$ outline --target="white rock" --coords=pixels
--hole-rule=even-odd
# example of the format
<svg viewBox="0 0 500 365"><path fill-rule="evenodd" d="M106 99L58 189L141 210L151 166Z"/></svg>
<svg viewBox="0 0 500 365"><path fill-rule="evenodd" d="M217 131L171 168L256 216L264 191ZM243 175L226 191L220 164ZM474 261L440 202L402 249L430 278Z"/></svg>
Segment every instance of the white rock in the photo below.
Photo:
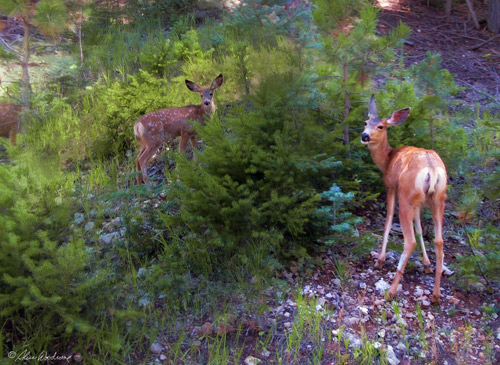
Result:
<svg viewBox="0 0 500 365"><path fill-rule="evenodd" d="M375 283L375 288L380 291L383 292L388 289L390 288L390 284L389 284L386 282L381 278L378 282Z"/></svg>
<svg viewBox="0 0 500 365"><path fill-rule="evenodd" d="M358 306L358 309L365 314L368 314L369 310L368 308L362 306Z"/></svg>
<svg viewBox="0 0 500 365"><path fill-rule="evenodd" d="M247 365L255 365L260 363L261 361L261 360L252 356L249 356L245 358L244 363Z"/></svg>
<svg viewBox="0 0 500 365"><path fill-rule="evenodd" d="M395 354L392 346L389 345L388 344L386 353L387 357L387 362L391 365L398 365L400 361L398 359Z"/></svg>
<svg viewBox="0 0 500 365"><path fill-rule="evenodd" d="M406 321L402 318L398 318L396 322L397 324L402 326L407 327L407 325Z"/></svg>
<svg viewBox="0 0 500 365"><path fill-rule="evenodd" d="M82 213L75 213L74 216L74 221L76 225L78 225L82 224L85 220L85 215Z"/></svg>
<svg viewBox="0 0 500 365"><path fill-rule="evenodd" d="M348 339L349 341L349 347L353 348L357 348L361 347L362 343L361 339L355 335L349 332L344 332L344 337Z"/></svg>
<svg viewBox="0 0 500 365"><path fill-rule="evenodd" d="M113 233L104 234L99 237L100 240L106 244L110 244L114 241L115 241L120 237L120 233L118 232L111 232Z"/></svg>
<svg viewBox="0 0 500 365"><path fill-rule="evenodd" d="M84 227L84 231L87 232L92 231L94 229L95 225L95 223L91 221L90 221L86 223Z"/></svg>
<svg viewBox="0 0 500 365"><path fill-rule="evenodd" d="M403 351L403 352L407 351L407 349L406 345L402 342L398 342L396 345L396 349L400 350L398 351Z"/></svg>
<svg viewBox="0 0 500 365"><path fill-rule="evenodd" d="M163 345L160 344L154 341L150 348L150 351L153 353L158 354L164 349Z"/></svg>
<svg viewBox="0 0 500 365"><path fill-rule="evenodd" d="M421 297L424 293L424 291L418 286L417 286L414 291L413 295L418 298L419 297Z"/></svg>

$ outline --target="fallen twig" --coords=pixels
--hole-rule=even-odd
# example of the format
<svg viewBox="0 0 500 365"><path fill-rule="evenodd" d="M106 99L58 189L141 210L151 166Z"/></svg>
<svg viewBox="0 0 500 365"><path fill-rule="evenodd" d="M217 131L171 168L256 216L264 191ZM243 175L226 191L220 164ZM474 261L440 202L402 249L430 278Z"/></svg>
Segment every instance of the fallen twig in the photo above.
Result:
<svg viewBox="0 0 500 365"><path fill-rule="evenodd" d="M493 103L498 104L500 107L500 101L496 99L496 97L488 93L478 89L471 84L465 81L463 81L463 83L476 92L483 95L487 97L493 101Z"/></svg>
<svg viewBox="0 0 500 365"><path fill-rule="evenodd" d="M477 49L494 40L498 38L500 38L500 34L498 34L474 46L468 48L469 50L473 50Z"/></svg>

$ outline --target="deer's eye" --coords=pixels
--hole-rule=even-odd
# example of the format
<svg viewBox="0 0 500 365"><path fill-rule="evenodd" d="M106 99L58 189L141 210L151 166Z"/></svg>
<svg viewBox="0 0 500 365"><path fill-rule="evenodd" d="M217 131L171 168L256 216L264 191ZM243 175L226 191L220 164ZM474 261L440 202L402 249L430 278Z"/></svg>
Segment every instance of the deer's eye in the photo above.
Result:
<svg viewBox="0 0 500 365"><path fill-rule="evenodd" d="M366 121L364 124L365 128L366 127L368 123Z"/></svg>
<svg viewBox="0 0 500 365"><path fill-rule="evenodd" d="M378 129L382 130L384 127L382 126L378 126Z"/></svg>

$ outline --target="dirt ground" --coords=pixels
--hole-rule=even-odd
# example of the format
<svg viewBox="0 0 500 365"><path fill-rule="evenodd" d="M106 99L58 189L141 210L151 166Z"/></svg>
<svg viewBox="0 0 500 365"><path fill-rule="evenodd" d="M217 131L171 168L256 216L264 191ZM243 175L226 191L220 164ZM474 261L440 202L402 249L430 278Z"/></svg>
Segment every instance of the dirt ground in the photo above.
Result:
<svg viewBox="0 0 500 365"><path fill-rule="evenodd" d="M378 0L378 4L381 9L379 16L379 29L383 34L401 22L411 27L412 32L405 47L405 58L407 64L417 63L425 59L428 51L442 54L442 66L453 74L458 85L466 89L456 98L472 106L477 103L484 108L494 107L500 109L500 37L490 42L478 47L483 42L492 38L495 35L488 31L486 22L488 6L482 1L474 1L474 7L480 26L480 30L475 28L465 1L454 1L450 18L446 17L443 7L444 1L430 1L440 6L426 6L426 0Z"/></svg>

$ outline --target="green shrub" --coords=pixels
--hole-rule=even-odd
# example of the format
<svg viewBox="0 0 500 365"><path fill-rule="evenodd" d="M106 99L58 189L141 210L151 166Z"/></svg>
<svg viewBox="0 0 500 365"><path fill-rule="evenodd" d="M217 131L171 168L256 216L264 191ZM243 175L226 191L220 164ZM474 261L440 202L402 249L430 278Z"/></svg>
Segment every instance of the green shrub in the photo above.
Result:
<svg viewBox="0 0 500 365"><path fill-rule="evenodd" d="M308 108L309 86L307 79L292 71L266 75L248 101L248 107L235 107L222 119L214 118L204 127L198 127L199 135L208 145L199 157L200 164L190 163L183 156L179 156L175 173L179 180L173 192L180 202L180 215L170 218L171 227L185 227L185 244L197 242L196 256L191 260L199 260L204 257L211 262L211 267L223 270L236 261L242 260L242 248L252 242L268 245L269 251L277 257L288 257L303 258L304 248L314 242L320 231L314 221L322 202L319 193L331 186L334 168L339 165L334 160L328 132L316 120Z"/></svg>
<svg viewBox="0 0 500 365"><path fill-rule="evenodd" d="M77 237L72 237L62 241L59 232L61 226L68 227L69 208L63 199L57 199L54 192L62 188L61 181L53 180L54 189L47 189L47 180L36 178L34 172L27 173L26 169L0 164L0 264L0 316L2 323L3 350L7 352L15 349L26 348L34 353L50 350L57 345L54 340L61 337L68 338L74 332L88 332L92 327L83 314L86 301L88 283L85 274L86 253L83 240Z"/></svg>

